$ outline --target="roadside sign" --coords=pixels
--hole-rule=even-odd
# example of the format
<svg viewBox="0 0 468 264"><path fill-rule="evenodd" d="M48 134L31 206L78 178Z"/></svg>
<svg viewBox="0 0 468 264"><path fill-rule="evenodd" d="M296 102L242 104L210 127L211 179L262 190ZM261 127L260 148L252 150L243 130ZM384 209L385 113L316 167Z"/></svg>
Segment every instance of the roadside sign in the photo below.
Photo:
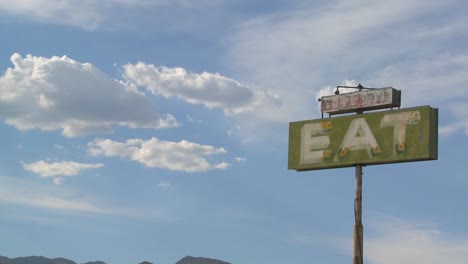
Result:
<svg viewBox="0 0 468 264"><path fill-rule="evenodd" d="M362 111L374 110L387 108L400 107L401 103L401 91L393 88L383 88L379 89L364 90L336 95L324 96L320 99L321 105L321 112L331 114L339 114L355 112L358 109Z"/></svg>
<svg viewBox="0 0 468 264"><path fill-rule="evenodd" d="M429 160L437 160L438 132L438 109L426 106L412 108L375 112L358 115L352 115L295 122L289 123L289 145L288 168L299 171L346 167L357 165L367 165Z"/></svg>

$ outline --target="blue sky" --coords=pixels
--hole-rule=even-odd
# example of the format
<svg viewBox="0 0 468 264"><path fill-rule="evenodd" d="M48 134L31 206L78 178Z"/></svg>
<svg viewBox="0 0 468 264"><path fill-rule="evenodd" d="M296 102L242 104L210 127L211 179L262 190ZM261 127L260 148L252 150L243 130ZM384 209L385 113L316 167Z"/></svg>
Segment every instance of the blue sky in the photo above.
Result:
<svg viewBox="0 0 468 264"><path fill-rule="evenodd" d="M467 4L461 1L381 0L326 1L132 0L73 1L19 0L13 2L0 0L0 126L2 154L0 161L0 254L12 257L34 255L69 258L79 262L102 260L110 264L138 263L144 260L170 264L187 255L216 258L238 264L341 263L351 261L353 224L354 168L306 172L287 171L288 122L319 118L317 96L330 94L337 85L392 86L402 90L402 107L429 105L439 109L439 161L432 161L364 167L363 214L366 262L374 264L401 263L465 263L468 258L468 214L466 209L468 178L465 169L468 128L468 57Z"/></svg>

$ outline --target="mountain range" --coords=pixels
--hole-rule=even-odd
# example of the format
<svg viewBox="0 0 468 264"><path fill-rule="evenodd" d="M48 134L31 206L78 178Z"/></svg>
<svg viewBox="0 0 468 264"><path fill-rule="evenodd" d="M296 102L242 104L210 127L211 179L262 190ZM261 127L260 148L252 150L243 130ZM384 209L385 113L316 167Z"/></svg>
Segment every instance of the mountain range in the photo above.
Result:
<svg viewBox="0 0 468 264"><path fill-rule="evenodd" d="M76 262L63 258L54 258L52 259L40 256L32 256L26 257L10 258L0 255L0 264L77 264ZM230 264L230 263L215 259L199 257L186 256L174 264ZM87 262L82 264L106 264L105 262L99 261L95 261L91 262ZM138 264L153 264L152 262L145 261Z"/></svg>

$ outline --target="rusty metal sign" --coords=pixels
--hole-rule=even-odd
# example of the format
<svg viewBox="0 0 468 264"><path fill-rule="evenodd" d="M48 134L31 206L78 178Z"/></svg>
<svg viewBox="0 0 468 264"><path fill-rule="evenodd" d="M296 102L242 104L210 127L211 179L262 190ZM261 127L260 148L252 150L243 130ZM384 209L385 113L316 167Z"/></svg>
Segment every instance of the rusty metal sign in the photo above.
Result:
<svg viewBox="0 0 468 264"><path fill-rule="evenodd" d="M363 110L363 111L389 108L400 107L401 103L401 91L393 88L384 88L380 89L375 89L365 90L342 94L328 96L324 96L320 99L321 103L321 113L338 114L354 112L357 110Z"/></svg>
<svg viewBox="0 0 468 264"><path fill-rule="evenodd" d="M289 145L288 168L296 170L312 170L353 166L357 164L365 165L415 161L437 159L438 131L438 110L429 106L424 106L413 108L384 111L355 115L295 122L291 122L289 126Z"/></svg>

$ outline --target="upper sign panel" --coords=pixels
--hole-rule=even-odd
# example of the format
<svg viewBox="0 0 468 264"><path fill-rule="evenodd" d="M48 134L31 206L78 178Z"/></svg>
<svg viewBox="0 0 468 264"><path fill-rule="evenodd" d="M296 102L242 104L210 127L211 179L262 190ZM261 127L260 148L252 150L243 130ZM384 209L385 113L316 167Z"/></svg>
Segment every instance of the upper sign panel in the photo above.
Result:
<svg viewBox="0 0 468 264"><path fill-rule="evenodd" d="M379 89L366 90L342 94L337 95L325 96L321 97L321 113L338 114L354 112L357 110L372 110L396 107L400 107L401 103L401 91L393 88L383 88Z"/></svg>
<svg viewBox="0 0 468 264"><path fill-rule="evenodd" d="M422 107L376 112L364 114L295 122L291 122L289 126L289 145L288 168L296 170L310 170L345 167L353 166L357 164L367 165L437 159L438 129L438 110L427 106Z"/></svg>

